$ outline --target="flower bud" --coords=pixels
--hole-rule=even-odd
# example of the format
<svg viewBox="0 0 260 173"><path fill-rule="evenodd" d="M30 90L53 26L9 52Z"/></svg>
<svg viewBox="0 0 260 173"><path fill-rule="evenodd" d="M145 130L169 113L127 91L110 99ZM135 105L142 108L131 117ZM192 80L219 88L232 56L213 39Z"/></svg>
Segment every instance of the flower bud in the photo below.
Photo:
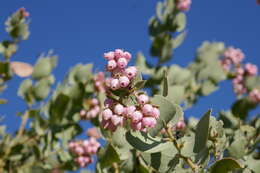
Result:
<svg viewBox="0 0 260 173"><path fill-rule="evenodd" d="M186 125L184 121L179 121L176 125L176 130L179 130L180 131L185 129Z"/></svg>
<svg viewBox="0 0 260 173"><path fill-rule="evenodd" d="M110 51L111 52L104 53L104 58L108 60L109 62L109 60L113 60L114 58L114 52Z"/></svg>
<svg viewBox="0 0 260 173"><path fill-rule="evenodd" d="M145 115L152 115L153 110L153 106L150 104L145 104L142 108L142 113Z"/></svg>
<svg viewBox="0 0 260 173"><path fill-rule="evenodd" d="M147 127L151 128L155 127L156 123L157 122L155 118L151 117L145 117L142 119L142 123L144 127Z"/></svg>
<svg viewBox="0 0 260 173"><path fill-rule="evenodd" d="M160 113L159 109L155 107L154 106L151 114L152 118L153 116L155 119L159 119Z"/></svg>
<svg viewBox="0 0 260 173"><path fill-rule="evenodd" d="M136 107L132 105L133 106L129 106L125 108L125 112L123 113L127 116L126 117L132 118L133 114L136 110Z"/></svg>
<svg viewBox="0 0 260 173"><path fill-rule="evenodd" d="M123 53L123 57L126 58L127 62L128 60L129 62L132 57L132 55L128 52L127 51Z"/></svg>
<svg viewBox="0 0 260 173"><path fill-rule="evenodd" d="M245 66L245 70L246 72L249 76L253 76L257 75L258 69L256 65L249 63L248 62Z"/></svg>
<svg viewBox="0 0 260 173"><path fill-rule="evenodd" d="M109 60L107 64L107 68L110 72L111 71L117 67L117 64L115 60Z"/></svg>
<svg viewBox="0 0 260 173"><path fill-rule="evenodd" d="M147 95L143 94L141 95L139 95L137 99L139 104L145 105L143 104L145 104L149 101L149 97Z"/></svg>
<svg viewBox="0 0 260 173"><path fill-rule="evenodd" d="M123 117L117 115L113 115L111 118L111 121L115 126L123 124Z"/></svg>
<svg viewBox="0 0 260 173"><path fill-rule="evenodd" d="M110 86L112 90L116 90L120 88L120 84L118 79L112 79L111 82L111 86Z"/></svg>
<svg viewBox="0 0 260 173"><path fill-rule="evenodd" d="M142 128L142 122L141 121L136 123L131 123L131 128L135 130L140 131Z"/></svg>
<svg viewBox="0 0 260 173"><path fill-rule="evenodd" d="M132 66L128 67L125 71L126 76L130 79L132 79L136 76L137 72L137 68L135 66Z"/></svg>
<svg viewBox="0 0 260 173"><path fill-rule="evenodd" d="M139 111L135 111L132 116L132 122L136 123L140 121L141 121L142 117L143 119L143 114Z"/></svg>
<svg viewBox="0 0 260 173"><path fill-rule="evenodd" d="M119 58L117 62L117 66L122 69L123 68L125 68L126 67L128 63L126 59L127 58Z"/></svg>
<svg viewBox="0 0 260 173"><path fill-rule="evenodd" d="M130 82L128 78L129 77L123 76L119 78L119 82L121 87L124 88L128 86Z"/></svg>
<svg viewBox="0 0 260 173"><path fill-rule="evenodd" d="M118 115L122 115L124 113L124 109L126 109L122 106L124 105L118 104L114 107L114 112Z"/></svg>
<svg viewBox="0 0 260 173"><path fill-rule="evenodd" d="M115 49L114 56L115 54L115 59L120 59L118 58L124 57L124 53L122 49Z"/></svg>
<svg viewBox="0 0 260 173"><path fill-rule="evenodd" d="M102 118L105 120L109 120L112 116L113 115L112 111L108 108L102 111Z"/></svg>

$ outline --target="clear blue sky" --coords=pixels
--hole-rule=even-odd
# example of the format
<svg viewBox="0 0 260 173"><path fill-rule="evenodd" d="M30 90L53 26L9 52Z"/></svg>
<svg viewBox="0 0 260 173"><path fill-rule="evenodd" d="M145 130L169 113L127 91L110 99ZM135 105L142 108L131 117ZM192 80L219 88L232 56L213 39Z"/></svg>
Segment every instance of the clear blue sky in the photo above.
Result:
<svg viewBox="0 0 260 173"><path fill-rule="evenodd" d="M59 55L59 64L55 71L57 80L61 80L68 69L79 62L88 63L94 63L95 67L101 70L105 63L102 57L103 52L117 48L122 48L129 51L134 54L141 50L149 59L150 41L148 35L148 20L154 13L157 0L78 0L74 1L68 0L2 0L0 7L0 40L7 38L4 28L4 22L9 15L17 9L24 6L31 14L31 22L30 26L31 34L29 40L23 42L18 52L13 58L13 60L28 62L34 64L39 54L53 48L55 53ZM205 40L216 41L223 41L228 45L233 45L242 49L246 55L245 61L251 62L260 66L260 6L257 6L255 0L194 0L191 9L188 13L188 35L186 40L182 46L176 50L172 63L176 63L185 66L193 59L196 48ZM228 109L235 98L229 82L225 82L221 84L222 90L217 92L206 98L202 98L199 103L185 113L186 116L200 116L209 108L213 108L215 113L222 109ZM8 125L8 131L13 131L19 124L18 118L16 118L15 113L24 109L26 105L16 95L17 88L22 79L15 77L9 84L8 90L1 97L9 98L9 104L5 105L0 105L0 115L5 115L5 121Z"/></svg>

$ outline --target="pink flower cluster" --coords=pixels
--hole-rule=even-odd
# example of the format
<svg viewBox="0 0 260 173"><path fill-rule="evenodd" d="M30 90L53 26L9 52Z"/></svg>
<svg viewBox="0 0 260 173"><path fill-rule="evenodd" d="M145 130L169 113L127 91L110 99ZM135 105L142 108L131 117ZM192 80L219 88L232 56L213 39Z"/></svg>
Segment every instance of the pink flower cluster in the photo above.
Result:
<svg viewBox="0 0 260 173"><path fill-rule="evenodd" d="M142 94L137 97L138 104L140 105L136 106L132 105L133 106L124 106L109 99L108 98L105 102L105 108L102 112L102 121L101 123L104 128L109 130L114 131L116 130L118 126L124 126L128 120L130 122L132 129L146 132L148 127L149 128L154 128L160 115L160 112L158 108L154 106L149 103L149 98L146 94Z"/></svg>
<svg viewBox="0 0 260 173"><path fill-rule="evenodd" d="M102 72L98 72L94 77L94 86L97 92L103 92L107 91L105 89L105 74Z"/></svg>
<svg viewBox="0 0 260 173"><path fill-rule="evenodd" d="M121 89L119 88L124 88L128 87L132 80L136 75L137 74L137 70L136 67L132 66L126 68L132 56L131 55L129 52L124 52L124 51L120 49L116 49L115 51L111 51L104 54L104 58L108 60L107 65L106 67L107 71L111 72L111 77L106 79L106 86L111 89L114 90Z"/></svg>
<svg viewBox="0 0 260 173"><path fill-rule="evenodd" d="M234 47L230 47L226 49L224 53L224 59L222 61L222 65L226 71L229 71L233 64L235 66L239 65L244 58L245 57L243 52L239 49L233 48Z"/></svg>
<svg viewBox="0 0 260 173"><path fill-rule="evenodd" d="M69 144L69 149L71 153L75 155L75 157L74 161L81 167L85 167L89 164L93 162L93 160L92 156L96 154L98 150L101 145L100 144L95 138L92 137L87 140L79 141L71 141Z"/></svg>
<svg viewBox="0 0 260 173"><path fill-rule="evenodd" d="M245 86L245 77L248 76L253 76L257 75L257 70L258 72L257 66L249 63L248 63L243 67L239 67L235 68L235 76L233 80L232 79L233 86L235 93L240 94L238 95L244 94L248 92L246 87Z"/></svg>
<svg viewBox="0 0 260 173"><path fill-rule="evenodd" d="M178 9L182 11L188 11L190 8L192 1L190 0L177 0L177 9Z"/></svg>
<svg viewBox="0 0 260 173"><path fill-rule="evenodd" d="M245 57L243 52L239 49L236 49L232 47L229 47L224 53L224 58L221 63L222 63L223 68L227 71L234 71L234 77L232 81L235 93L239 95L244 94L248 92L247 88L245 86L245 77L250 76L256 76L258 71L258 70L257 66L250 63L244 64L246 65L241 64L241 63L244 58Z"/></svg>
<svg viewBox="0 0 260 173"><path fill-rule="evenodd" d="M30 16L29 12L27 11L26 10L24 7L20 8L19 10L23 18L24 17L25 18Z"/></svg>
<svg viewBox="0 0 260 173"><path fill-rule="evenodd" d="M255 89L252 90L249 94L249 99L254 103L260 103L260 90L255 88Z"/></svg>
<svg viewBox="0 0 260 173"><path fill-rule="evenodd" d="M80 111L80 115L81 119L86 120L87 120L97 117L98 113L99 115L100 110L99 101L95 98L92 99L88 101L87 101L90 106L90 109L87 111L83 109Z"/></svg>

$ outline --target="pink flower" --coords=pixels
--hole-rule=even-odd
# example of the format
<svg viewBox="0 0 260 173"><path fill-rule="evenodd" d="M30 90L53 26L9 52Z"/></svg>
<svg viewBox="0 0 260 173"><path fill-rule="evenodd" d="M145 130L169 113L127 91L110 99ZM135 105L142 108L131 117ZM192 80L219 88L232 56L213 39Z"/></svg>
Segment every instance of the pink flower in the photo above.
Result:
<svg viewBox="0 0 260 173"><path fill-rule="evenodd" d="M132 118L133 114L136 110L136 107L132 105L133 106L129 106L125 108L125 113L123 113L127 116L126 117Z"/></svg>
<svg viewBox="0 0 260 173"><path fill-rule="evenodd" d="M234 84L233 88L234 88L235 93L239 94L240 95L246 93L247 90L246 89L243 84L237 83L239 84Z"/></svg>
<svg viewBox="0 0 260 173"><path fill-rule="evenodd" d="M94 105L98 105L99 103L98 99L94 98L92 99L91 100L91 104Z"/></svg>
<svg viewBox="0 0 260 173"><path fill-rule="evenodd" d="M123 125L123 117L122 116L114 115L111 117L111 121L115 126L122 125Z"/></svg>
<svg viewBox="0 0 260 173"><path fill-rule="evenodd" d="M126 76L130 79L132 79L136 76L137 72L137 68L133 66L129 66L131 67L128 67L125 71Z"/></svg>
<svg viewBox="0 0 260 173"><path fill-rule="evenodd" d="M127 58L119 58L117 61L117 66L122 69L123 68L125 68L126 67L128 63L126 59Z"/></svg>
<svg viewBox="0 0 260 173"><path fill-rule="evenodd" d="M111 52L104 53L104 58L108 60L109 62L109 60L113 60L115 56L113 51L109 51Z"/></svg>
<svg viewBox="0 0 260 173"><path fill-rule="evenodd" d="M152 115L153 109L152 105L148 104L145 104L142 108L142 113L148 116L148 115Z"/></svg>
<svg viewBox="0 0 260 173"><path fill-rule="evenodd" d="M155 127L156 123L157 122L155 118L151 117L145 117L142 119L142 123L144 127L147 127L151 128Z"/></svg>
<svg viewBox="0 0 260 173"><path fill-rule="evenodd" d="M260 103L260 91L259 90L255 88L255 89L252 90L249 94L249 98L252 102L256 103Z"/></svg>
<svg viewBox="0 0 260 173"><path fill-rule="evenodd" d="M129 52L124 52L123 55L124 59L125 57L127 61L131 61L130 60L132 56Z"/></svg>
<svg viewBox="0 0 260 173"><path fill-rule="evenodd" d="M159 119L160 113L159 109L154 107L151 114L153 118L154 117L155 119Z"/></svg>
<svg viewBox="0 0 260 173"><path fill-rule="evenodd" d="M115 57L115 59L117 59L123 57L124 57L124 53L122 49L115 49L114 53Z"/></svg>
<svg viewBox="0 0 260 173"><path fill-rule="evenodd" d="M236 65L240 63L244 58L244 54L240 49L236 49L232 47L228 48L224 53L224 57L231 60L232 63Z"/></svg>
<svg viewBox="0 0 260 173"><path fill-rule="evenodd" d="M143 104L142 105L147 103L149 101L149 97L147 95L143 94L141 95L139 95L137 99L139 104Z"/></svg>
<svg viewBox="0 0 260 173"><path fill-rule="evenodd" d="M122 106L124 105L118 104L114 107L114 112L118 115L122 115L124 112L125 108Z"/></svg>
<svg viewBox="0 0 260 173"><path fill-rule="evenodd" d="M111 82L110 86L112 90L116 90L120 88L120 84L118 79L112 79Z"/></svg>
<svg viewBox="0 0 260 173"><path fill-rule="evenodd" d="M133 123L137 123L137 122L141 121L142 117L143 119L143 114L139 111L135 111L132 115L132 121Z"/></svg>
<svg viewBox="0 0 260 173"><path fill-rule="evenodd" d="M30 15L31 14L27 11L25 11L27 10L23 7L19 9L22 16L25 17L29 17Z"/></svg>
<svg viewBox="0 0 260 173"><path fill-rule="evenodd" d="M80 112L80 116L83 117L85 117L86 113L86 112L83 108Z"/></svg>
<svg viewBox="0 0 260 173"><path fill-rule="evenodd" d="M107 64L107 68L110 72L111 71L117 67L117 64L115 60L109 60Z"/></svg>
<svg viewBox="0 0 260 173"><path fill-rule="evenodd" d="M177 8L182 11L188 11L190 9L191 1L192 0L178 0L177 3Z"/></svg>
<svg viewBox="0 0 260 173"><path fill-rule="evenodd" d="M256 65L249 63L248 62L245 66L245 70L246 72L249 76L253 76L257 75L258 69Z"/></svg>
<svg viewBox="0 0 260 173"><path fill-rule="evenodd" d="M185 129L186 125L184 121L179 121L176 125L175 127L177 131L178 129L180 131Z"/></svg>
<svg viewBox="0 0 260 173"><path fill-rule="evenodd" d="M142 122L138 122L136 123L131 123L131 128L135 130L140 131L142 128Z"/></svg>
<svg viewBox="0 0 260 173"><path fill-rule="evenodd" d="M78 155L82 155L84 153L84 149L80 146L77 146L75 149L75 153Z"/></svg>
<svg viewBox="0 0 260 173"><path fill-rule="evenodd" d="M105 120L109 120L112 116L113 115L112 111L108 108L102 111L102 118Z"/></svg>
<svg viewBox="0 0 260 173"><path fill-rule="evenodd" d="M127 87L129 85L130 81L128 78L128 77L125 76L121 76L119 79L120 86L123 88Z"/></svg>

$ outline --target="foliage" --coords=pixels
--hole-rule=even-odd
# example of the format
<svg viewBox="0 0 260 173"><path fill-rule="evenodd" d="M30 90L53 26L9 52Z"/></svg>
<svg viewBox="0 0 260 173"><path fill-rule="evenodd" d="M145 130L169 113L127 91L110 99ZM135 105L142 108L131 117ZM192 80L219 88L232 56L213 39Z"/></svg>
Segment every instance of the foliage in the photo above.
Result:
<svg viewBox="0 0 260 173"><path fill-rule="evenodd" d="M157 3L156 15L151 18L149 24L149 32L152 42L150 51L151 55L157 59L157 65L150 64L140 51L136 57L136 64L138 71L135 77L130 79L128 88L124 87L115 90L106 87L106 77L104 73L93 73L92 64L78 64L70 70L63 81L55 85L55 78L52 72L58 63L57 58L51 51L46 54L41 54L34 66L21 62L15 63L11 61L12 56L18 51L18 46L22 40L26 40L29 36L28 13L23 7L6 20L6 30L10 36L9 40L3 40L0 44L0 92L4 92L9 80L15 75L26 78L22 82L17 93L27 104L27 109L20 110L21 124L14 134L6 133L6 125L0 125L0 172L15 172L20 173L73 171L86 166L80 159L83 154L71 144L83 131L79 121L88 120L97 130L88 133L90 140L78 141L77 144L84 147L94 136L104 143L96 152L87 151L93 155L97 152L96 173L116 172L131 173L137 172L144 173L165 172L170 173L209 172L213 173L217 172L226 173L230 172L257 173L260 169L260 123L259 114L249 117L249 112L258 106L260 94L259 75L246 75L243 85L248 90L238 96L229 110L222 111L213 117L212 110L205 110L205 114L199 120L192 118L184 120L184 111L195 104L203 96L208 96L219 88L219 83L225 80L234 80L237 76L237 72L229 71L223 67L223 58L228 48L221 42L210 42L206 41L200 46L195 54L194 61L185 67L169 63L173 56L176 48L180 46L186 37L186 15L183 8L179 8L181 0L166 0ZM127 119L124 125L119 126L111 131L107 130L102 123L102 110L108 107L103 104L106 98L127 107L133 105L141 109L145 106L140 103L140 96L146 92L151 94L149 103L160 110L160 117L156 118L156 125L152 128L145 128L139 131L132 127ZM110 71L114 78L123 74ZM0 104L6 104L7 100L0 98ZM142 75L147 75L147 80L142 80ZM109 60L110 52L104 56ZM254 70L253 65L250 69L245 70ZM25 128L28 123L30 128ZM81 172L92 172L88 170ZM0 117L0 122L4 121Z"/></svg>

